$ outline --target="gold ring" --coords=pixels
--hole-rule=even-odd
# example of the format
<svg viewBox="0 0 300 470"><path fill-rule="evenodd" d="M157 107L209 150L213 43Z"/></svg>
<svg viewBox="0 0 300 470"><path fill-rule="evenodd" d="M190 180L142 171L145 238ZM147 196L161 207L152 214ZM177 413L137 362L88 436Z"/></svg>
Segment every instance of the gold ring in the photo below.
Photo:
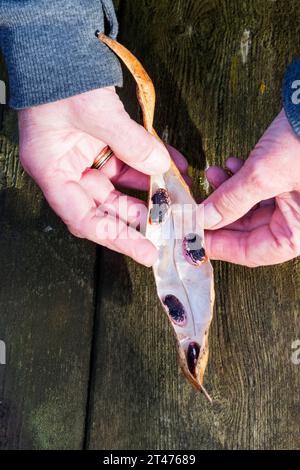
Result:
<svg viewBox="0 0 300 470"><path fill-rule="evenodd" d="M95 159L93 164L91 168L100 170L108 161L113 155L113 151L111 150L109 146L104 147L99 154Z"/></svg>

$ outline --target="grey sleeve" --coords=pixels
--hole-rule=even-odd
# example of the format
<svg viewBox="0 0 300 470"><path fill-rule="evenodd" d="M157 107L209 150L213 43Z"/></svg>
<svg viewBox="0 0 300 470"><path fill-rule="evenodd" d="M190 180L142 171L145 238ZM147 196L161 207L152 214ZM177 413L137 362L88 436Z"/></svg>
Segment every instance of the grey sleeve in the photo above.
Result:
<svg viewBox="0 0 300 470"><path fill-rule="evenodd" d="M296 58L287 68L284 78L282 92L283 100L283 104L285 112L291 126L296 134L300 139L300 58Z"/></svg>
<svg viewBox="0 0 300 470"><path fill-rule="evenodd" d="M95 37L95 30L104 31L104 17L110 25L110 36L116 38L118 27L112 0L40 0L0 0L0 44L8 71L9 79L9 104L12 108L20 109L61 99L90 90L107 86L122 86L122 73L119 61L111 51Z"/></svg>

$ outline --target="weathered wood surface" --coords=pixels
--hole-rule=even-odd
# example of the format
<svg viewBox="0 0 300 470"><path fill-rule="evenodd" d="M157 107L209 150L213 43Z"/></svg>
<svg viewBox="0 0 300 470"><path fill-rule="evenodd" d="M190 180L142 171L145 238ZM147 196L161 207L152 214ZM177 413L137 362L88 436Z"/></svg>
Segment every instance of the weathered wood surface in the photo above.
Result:
<svg viewBox="0 0 300 470"><path fill-rule="evenodd" d="M50 210L35 185L22 173L17 160L16 125L15 114L6 109L1 129L0 153L0 339L6 342L8 351L7 366L0 365L0 448L58 448L137 449L300 448L300 366L291 364L292 342L299 338L300 272L299 260L275 267L252 270L223 263L214 263L216 284L216 309L211 332L211 355L205 383L214 400L212 407L185 380L179 372L173 336L157 300L151 271L106 250L96 259L94 245L72 238ZM203 197L207 190L202 172L207 163L222 163L229 154L245 157L280 108L281 81L286 64L299 53L300 1L221 0L124 0L118 2L121 27L120 40L142 60L155 82L158 98L156 125L157 131L187 155L193 176L195 194ZM139 116L133 83L128 78L121 95L134 118ZM94 317L94 300L98 308Z"/></svg>
<svg viewBox="0 0 300 470"><path fill-rule="evenodd" d="M205 383L214 400L212 407L191 388L179 372L172 334L156 297L151 272L106 251L101 267L101 282L98 308L97 349L94 381L92 389L91 426L88 443L91 448L141 449L300 448L300 368L291 363L292 341L300 337L299 317L300 297L299 281L300 271L299 260L276 267L251 270L222 263L214 263L216 284L216 310L211 332L211 355ZM205 193L202 171L206 164L221 163L231 154L245 157L280 108L280 87L286 64L299 53L300 1L248 1L157 0L121 1L120 17L121 29L120 40L142 60L155 82L158 98L156 129L186 154L192 166L196 193ZM134 116L138 117L138 109L132 102L134 90L131 84L121 93Z"/></svg>
<svg viewBox="0 0 300 470"><path fill-rule="evenodd" d="M0 145L0 339L6 343L7 352L6 365L0 365L0 449L21 449L66 449L81 448L84 442L86 409L89 384L89 370L94 310L93 300L95 247L69 235L63 225L49 209L39 190L22 171L18 159L16 137L16 114L6 108L1 128Z"/></svg>

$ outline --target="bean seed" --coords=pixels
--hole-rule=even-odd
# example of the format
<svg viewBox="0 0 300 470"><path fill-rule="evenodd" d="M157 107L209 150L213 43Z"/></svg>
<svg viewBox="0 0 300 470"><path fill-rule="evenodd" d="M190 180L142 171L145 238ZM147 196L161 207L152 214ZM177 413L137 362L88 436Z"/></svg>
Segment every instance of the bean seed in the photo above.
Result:
<svg viewBox="0 0 300 470"><path fill-rule="evenodd" d="M195 375L196 368L199 355L200 351L200 346L195 342L191 342L188 347L187 352L187 361L189 370L193 376L194 375Z"/></svg>
<svg viewBox="0 0 300 470"><path fill-rule="evenodd" d="M204 249L202 245L202 240L200 236L193 233L191 233L184 237L183 244L183 252L186 259L190 264L196 266L200 266L207 261L207 257Z"/></svg>
<svg viewBox="0 0 300 470"><path fill-rule="evenodd" d="M178 298L173 295L168 295L164 298L163 302L171 319L176 325L183 326L186 324L187 318L185 310L182 304L179 300Z"/></svg>
<svg viewBox="0 0 300 470"><path fill-rule="evenodd" d="M150 223L157 224L161 223L165 220L167 215L169 211L170 204L170 200L168 192L163 188L159 188L153 195L151 199L152 203L152 207L150 211Z"/></svg>

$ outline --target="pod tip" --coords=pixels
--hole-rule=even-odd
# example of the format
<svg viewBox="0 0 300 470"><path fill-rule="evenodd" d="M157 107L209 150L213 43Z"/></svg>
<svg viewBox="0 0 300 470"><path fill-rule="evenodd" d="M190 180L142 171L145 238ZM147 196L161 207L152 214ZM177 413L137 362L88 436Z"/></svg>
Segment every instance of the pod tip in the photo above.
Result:
<svg viewBox="0 0 300 470"><path fill-rule="evenodd" d="M209 402L212 404L212 399L208 392L207 391L204 387L204 386L200 384L200 389L201 391Z"/></svg>

